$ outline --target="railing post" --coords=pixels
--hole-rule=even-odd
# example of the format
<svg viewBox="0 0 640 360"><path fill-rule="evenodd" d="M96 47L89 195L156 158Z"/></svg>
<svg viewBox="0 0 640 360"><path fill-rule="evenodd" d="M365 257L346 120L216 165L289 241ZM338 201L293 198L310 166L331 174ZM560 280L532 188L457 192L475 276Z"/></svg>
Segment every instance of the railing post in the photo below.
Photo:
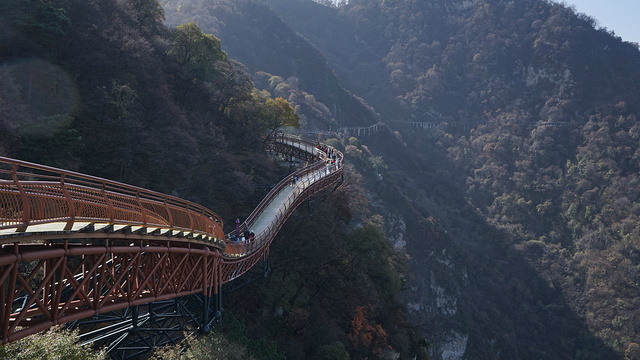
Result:
<svg viewBox="0 0 640 360"><path fill-rule="evenodd" d="M189 212L189 209L190 203L187 202L185 210L189 218L190 224L189 228L190 228L191 231L195 230L194 227L194 221L192 215L190 210Z"/></svg>
<svg viewBox="0 0 640 360"><path fill-rule="evenodd" d="M263 259L263 277L267 277L270 271L270 260L268 248L265 252Z"/></svg>
<svg viewBox="0 0 640 360"><path fill-rule="evenodd" d="M0 320L2 328L0 331L0 339L4 340L6 337L6 333L4 324L5 314L11 312L11 308L12 304L7 303L5 297L5 291L6 293L5 284L6 281L2 281L0 284ZM10 264L6 267L11 266Z"/></svg>
<svg viewBox="0 0 640 360"><path fill-rule="evenodd" d="M26 193L18 179L17 174L17 164L13 164L12 169L12 177L17 188L21 194L23 209L22 218L22 222L24 224L15 231L19 232L25 232L30 222L30 218L31 206L30 201Z"/></svg>
<svg viewBox="0 0 640 360"><path fill-rule="evenodd" d="M203 299L203 315L202 324L200 328L201 332L208 334L210 330L209 323L209 313L211 297L210 295L211 289L209 278L210 276L213 277L215 283L215 278L217 270L217 262L215 257L212 262L214 266L209 266L210 262L209 261L210 251L208 247L205 247L205 252L202 256L202 277ZM209 273L211 270L211 274Z"/></svg>
<svg viewBox="0 0 640 360"><path fill-rule="evenodd" d="M107 205L107 210L110 223L113 223L115 218L113 205L111 199L107 196L106 191L106 183L103 181L101 184L101 193Z"/></svg>
<svg viewBox="0 0 640 360"><path fill-rule="evenodd" d="M68 231L72 229L74 223L75 217L75 207L74 202L66 186L65 182L65 178L66 174L61 174L60 180L61 188L66 199L69 208L68 211L69 220L65 226L64 230Z"/></svg>
<svg viewBox="0 0 640 360"><path fill-rule="evenodd" d="M214 278L212 289L209 291L213 292L214 301L215 317L220 317L223 310L222 307L222 292L221 292L223 280L222 281L221 266L222 262L221 259L220 252L216 250L214 254L214 266L212 267L213 271L212 275Z"/></svg>
<svg viewBox="0 0 640 360"><path fill-rule="evenodd" d="M132 313L132 327L131 331L134 333L136 333L139 329L138 321L139 317L139 305L136 305L131 309Z"/></svg>
<svg viewBox="0 0 640 360"><path fill-rule="evenodd" d="M165 209L167 212L168 220L170 228L173 228L174 225L173 220L172 214L168 206L168 198L166 195L164 198L164 203Z"/></svg>
<svg viewBox="0 0 640 360"><path fill-rule="evenodd" d="M143 205L142 204L140 197L140 190L137 190L136 193L136 200L139 207L140 211L142 215L143 224L146 226L147 224L147 216L146 211Z"/></svg>
<svg viewBox="0 0 640 360"><path fill-rule="evenodd" d="M213 289L214 293L213 295L214 299L215 316L217 317L221 316L223 310L222 305L222 295L221 286L218 285Z"/></svg>
<svg viewBox="0 0 640 360"><path fill-rule="evenodd" d="M2 331L2 341L6 343L6 340L9 335L9 328L11 324L10 316L12 311L12 307L15 295L15 289L17 280L18 272L18 262L16 259L16 262L7 266L12 266L11 273L9 279L9 286L7 290L7 294L6 305L3 316L2 323L2 327L0 331ZM14 255L19 255L19 243L14 241L13 251L14 249Z"/></svg>
<svg viewBox="0 0 640 360"><path fill-rule="evenodd" d="M203 296L203 315L202 324L200 327L200 331L205 334L208 334L210 331L209 320L210 322L209 316L211 301L211 297L207 291Z"/></svg>

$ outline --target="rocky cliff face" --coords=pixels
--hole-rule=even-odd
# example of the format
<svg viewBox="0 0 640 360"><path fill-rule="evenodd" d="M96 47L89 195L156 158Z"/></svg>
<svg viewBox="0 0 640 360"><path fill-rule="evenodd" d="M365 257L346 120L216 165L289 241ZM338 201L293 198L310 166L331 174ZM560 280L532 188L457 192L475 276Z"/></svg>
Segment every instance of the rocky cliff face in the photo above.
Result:
<svg viewBox="0 0 640 360"><path fill-rule="evenodd" d="M430 233L417 237L407 233L407 224L404 216L390 209L387 204L374 195L372 200L373 208L384 217L386 237L392 242L395 252L403 255L408 261L410 271L406 276L407 281L400 298L404 305L409 323L423 334L431 344L429 352L431 359L454 360L462 359L466 351L469 338L467 331L461 324L464 318L459 315L459 303L461 294L469 284L467 269L463 266L458 266L446 246L438 247L437 233ZM442 274L446 274L444 283Z"/></svg>

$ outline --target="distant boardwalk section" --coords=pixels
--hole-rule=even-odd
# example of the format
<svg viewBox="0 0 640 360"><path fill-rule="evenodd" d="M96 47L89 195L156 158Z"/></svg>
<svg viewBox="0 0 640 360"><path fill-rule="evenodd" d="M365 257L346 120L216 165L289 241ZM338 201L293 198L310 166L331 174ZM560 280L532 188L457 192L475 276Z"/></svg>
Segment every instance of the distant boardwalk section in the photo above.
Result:
<svg viewBox="0 0 640 360"><path fill-rule="evenodd" d="M338 133L342 133L357 137L364 136L370 136L380 132L386 127L386 124L380 122L373 125L364 127L344 127L337 130Z"/></svg>

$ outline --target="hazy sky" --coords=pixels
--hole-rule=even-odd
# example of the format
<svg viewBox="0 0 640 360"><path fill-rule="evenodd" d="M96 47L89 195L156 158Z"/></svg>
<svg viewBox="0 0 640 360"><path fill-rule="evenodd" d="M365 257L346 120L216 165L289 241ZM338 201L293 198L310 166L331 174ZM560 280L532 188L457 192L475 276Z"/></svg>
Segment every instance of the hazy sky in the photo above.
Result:
<svg viewBox="0 0 640 360"><path fill-rule="evenodd" d="M574 5L578 13L584 13L597 20L599 27L605 27L609 30L613 30L617 36L621 37L625 41L636 42L640 43L640 0L565 0L564 2L569 5Z"/></svg>
<svg viewBox="0 0 640 360"><path fill-rule="evenodd" d="M599 27L605 27L609 30L613 30L617 36L621 37L625 41L636 42L640 43L640 0L563 0L566 4L575 6L577 12L586 14L597 20ZM557 2L562 2L562 0L553 0ZM333 0L335 3L339 0Z"/></svg>

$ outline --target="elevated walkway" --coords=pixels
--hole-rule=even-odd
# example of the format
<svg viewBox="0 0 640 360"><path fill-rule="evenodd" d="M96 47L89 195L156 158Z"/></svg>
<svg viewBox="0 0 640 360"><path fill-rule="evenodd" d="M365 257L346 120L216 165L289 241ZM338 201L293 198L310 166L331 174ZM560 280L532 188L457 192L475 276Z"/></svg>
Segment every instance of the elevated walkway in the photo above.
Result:
<svg viewBox="0 0 640 360"><path fill-rule="evenodd" d="M209 304L214 299L214 316L221 311L221 285L244 275L260 260L268 256L270 243L291 213L308 197L341 179L343 171L343 156L338 150L300 138L280 135L269 140L267 149L303 159L309 163L278 183L239 228L240 233L250 228L256 235L252 242L232 241L235 231L224 235L222 219L209 209L176 197L104 179L7 158L0 157L0 343L4 344L57 325L118 310L200 293L205 311L200 326L206 328L211 320ZM291 180L294 176L299 180L294 185Z"/></svg>

